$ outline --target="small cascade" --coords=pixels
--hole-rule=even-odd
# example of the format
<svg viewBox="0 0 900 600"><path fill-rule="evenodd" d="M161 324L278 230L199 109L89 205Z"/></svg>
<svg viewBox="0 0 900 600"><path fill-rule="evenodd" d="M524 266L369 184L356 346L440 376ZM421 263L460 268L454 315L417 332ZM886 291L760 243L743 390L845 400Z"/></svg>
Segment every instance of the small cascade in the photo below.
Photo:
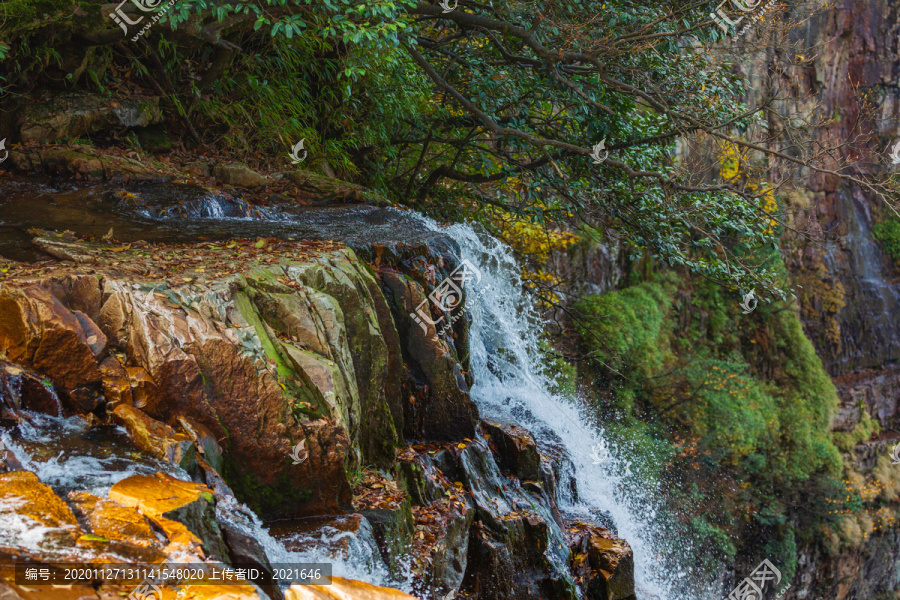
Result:
<svg viewBox="0 0 900 600"><path fill-rule="evenodd" d="M124 428L117 426L91 426L80 416L65 418L27 412L15 427L0 431L0 439L20 461L25 469L33 472L63 498L69 491L82 490L105 498L115 483L132 475L149 475L161 471L183 480L191 479L187 473L169 463L139 452L128 438Z"/></svg>
<svg viewBox="0 0 900 600"><path fill-rule="evenodd" d="M0 405L15 414L24 409L33 409L57 416L62 416L62 404L51 382L42 378L37 375L19 367L0 361Z"/></svg>
<svg viewBox="0 0 900 600"><path fill-rule="evenodd" d="M106 499L113 484L133 475L150 475L162 471L182 480L191 480L187 473L168 462L150 457L136 449L122 426L91 426L79 416L64 418L26 412L16 426L0 430L0 442L17 457L25 469L33 472L63 499L71 491L85 491ZM333 575L412 591L410 584L393 579L381 558L373 532L367 523L355 533L335 527L319 527L312 533L284 533L275 538L252 510L232 497L220 497L216 507L217 519L234 527L259 542L272 564L295 565L301 563L331 563ZM18 546L39 552L46 551L46 538L55 534L55 530L37 527L26 517L20 517L10 508L7 512L0 511L0 540L6 540L8 546Z"/></svg>
<svg viewBox="0 0 900 600"><path fill-rule="evenodd" d="M595 427L578 398L567 398L553 392L553 381L543 367L545 360L540 349L541 323L528 298L524 296L516 260L506 245L466 224L441 227L432 220L422 217L427 226L453 238L459 246L461 258L471 262L481 274L470 285L468 309L473 319L470 330L470 361L475 383L470 391L483 417L515 421L528 429L545 452L552 457L562 447L568 460L560 462L560 508L571 518L603 523L604 518L610 518L618 535L632 544L635 560L635 575L638 598L644 600L673 600L683 596L676 590L687 585L688 571L678 566L676 557L687 549L674 546L673 536L667 533L652 490L638 480L622 450L610 447L601 426Z"/></svg>

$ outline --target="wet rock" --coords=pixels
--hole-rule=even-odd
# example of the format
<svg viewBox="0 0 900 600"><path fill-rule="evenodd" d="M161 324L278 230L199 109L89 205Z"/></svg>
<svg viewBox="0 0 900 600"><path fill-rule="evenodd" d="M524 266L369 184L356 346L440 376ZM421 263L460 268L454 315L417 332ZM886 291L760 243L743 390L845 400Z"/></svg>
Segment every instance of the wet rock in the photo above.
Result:
<svg viewBox="0 0 900 600"><path fill-rule="evenodd" d="M64 501L56 495L50 487L42 483L34 473L22 470L0 474L0 521L3 525L0 531L0 547L8 551L36 552L48 561L63 556L74 547L82 532L74 515Z"/></svg>
<svg viewBox="0 0 900 600"><path fill-rule="evenodd" d="M197 545L201 545L206 558L222 561L227 559L228 551L215 516L215 497L212 490L203 485L179 480L158 472L155 476L135 475L118 482L110 490L109 499L127 507L134 507L164 531L170 543L167 555L180 548L190 552Z"/></svg>
<svg viewBox="0 0 900 600"><path fill-rule="evenodd" d="M33 238L32 244L47 255L62 261L67 261L82 264L96 264L97 260L97 253L91 249L80 244L67 242L65 240L43 236Z"/></svg>
<svg viewBox="0 0 900 600"><path fill-rule="evenodd" d="M516 481L505 478L501 473L490 451L482 441L469 444L460 452L459 461L465 488L470 491L476 507L478 521L473 525L470 537L469 566L463 588L474 591L479 598L578 598L577 589L568 572L569 552L566 539L551 510L551 505L543 494L532 494L521 488Z"/></svg>
<svg viewBox="0 0 900 600"><path fill-rule="evenodd" d="M220 165L214 166L211 170L211 175L224 184L238 187L247 188L262 187L270 184L270 181L264 176L252 170L245 165L239 164L233 164L231 165Z"/></svg>
<svg viewBox="0 0 900 600"><path fill-rule="evenodd" d="M282 600L283 596L274 577L274 572L263 548L260 543L234 525L220 521L219 525L226 545L228 549L231 564L239 564L243 567L254 567L260 570L263 574L261 578L252 580L264 590L271 600Z"/></svg>
<svg viewBox="0 0 900 600"><path fill-rule="evenodd" d="M403 500L397 508L380 508L366 509L359 511L371 525L383 557L393 575L401 575L406 565L414 531L414 524L410 502L408 498Z"/></svg>
<svg viewBox="0 0 900 600"><path fill-rule="evenodd" d="M318 294L305 294L320 320L319 348L330 358L339 364L349 391L355 390L358 397L358 412L348 409L348 415L354 424L358 421L358 442L364 461L386 468L392 464L395 448L400 445L399 431L394 419L394 414L400 413L399 407L392 407L388 398L400 392L398 373L389 371L391 356L398 360L400 352L395 328L379 286L369 271L350 253L342 254L333 253L317 257L302 265L290 267L289 272L291 276L337 305L337 310L328 310L313 298ZM345 334L346 344L339 342Z"/></svg>
<svg viewBox="0 0 900 600"><path fill-rule="evenodd" d="M102 377L102 389L106 404L106 408L107 412L112 412L117 405L124 404L132 405L133 401L131 385L127 372L116 357L109 356L100 363L100 369Z"/></svg>
<svg viewBox="0 0 900 600"><path fill-rule="evenodd" d="M166 405L164 396L155 381L146 370L141 367L130 366L126 366L125 370L131 392L132 403L135 407L154 414L162 414Z"/></svg>
<svg viewBox="0 0 900 600"><path fill-rule="evenodd" d="M0 442L0 472L11 472L24 470L24 467L15 455L12 450L11 451L1 439Z"/></svg>
<svg viewBox="0 0 900 600"><path fill-rule="evenodd" d="M530 433L522 427L514 423L499 423L486 420L482 422L484 428L489 435L492 443L498 450L500 466L522 480L538 481L540 477L541 458L536 445Z"/></svg>
<svg viewBox="0 0 900 600"><path fill-rule="evenodd" d="M152 528L149 521L133 507L128 507L83 491L73 491L68 494L67 498L76 515L87 530L92 534L111 540L116 540L144 547L162 547L163 545Z"/></svg>
<svg viewBox="0 0 900 600"><path fill-rule="evenodd" d="M0 292L0 353L4 353L10 361L25 365L47 375L57 387L65 392L100 383L101 375L86 334L79 320L48 291L32 283L23 288L4 287Z"/></svg>
<svg viewBox="0 0 900 600"><path fill-rule="evenodd" d="M196 465L196 447L190 436L177 432L167 424L154 420L138 409L129 405L121 404L115 408L112 414L113 420L124 427L127 431L129 436L139 449L152 455L165 460L183 469L189 473L193 472Z"/></svg>
<svg viewBox="0 0 900 600"><path fill-rule="evenodd" d="M50 382L25 369L0 361L0 398L7 408L14 413L23 410L33 411L56 416L61 415L61 404Z"/></svg>
<svg viewBox="0 0 900 600"><path fill-rule="evenodd" d="M22 142L35 142L39 144L45 144L65 138L74 139L99 131L121 130L133 127L145 127L149 125L163 122L158 97L143 99L118 99L114 101L105 97L80 93L65 93L28 106L24 111L24 122L21 127L20 134Z"/></svg>
<svg viewBox="0 0 900 600"><path fill-rule="evenodd" d="M98 321L102 297L100 281L97 276L89 275L70 274L62 276L49 278L44 285L68 310L81 312L94 322Z"/></svg>
<svg viewBox="0 0 900 600"><path fill-rule="evenodd" d="M119 348L124 347L132 365L141 365L157 385L164 400L146 408L150 417L163 418L180 412L206 427L216 439L226 439L222 472L240 498L266 516L288 516L310 511L334 512L349 501L349 488L343 468L348 445L345 429L316 415L309 380L296 370L274 333L265 325L251 299L226 286L216 286L204 292L202 312L187 308L195 291L179 290L186 298L171 292L144 292L127 284L106 280L108 299L101 310L100 324ZM292 465L288 458L291 448L300 440L308 439L309 459L301 465ZM280 489L263 492L259 484L277 484ZM311 415L303 414L300 402L304 402ZM261 428L269 432L260 436Z"/></svg>
<svg viewBox="0 0 900 600"><path fill-rule="evenodd" d="M164 127L145 127L138 130L138 140L142 148L149 152L158 153L170 153L173 147L172 142Z"/></svg>
<svg viewBox="0 0 900 600"><path fill-rule="evenodd" d="M437 465L449 459L450 452L444 450L435 462L428 446L409 446L398 455L398 466L403 475L404 487L412 492L410 496L414 503L413 512L415 527L411 557L413 564L412 571L420 582L416 589L424 589L429 597L438 598L450 597L457 592L462 584L468 564L469 534L475 515L474 505L464 490L454 484Z"/></svg>
<svg viewBox="0 0 900 600"><path fill-rule="evenodd" d="M573 570L591 600L631 600L635 599L634 576L634 562L633 553L627 542L613 535L604 528L574 521L570 527L577 532L572 536Z"/></svg>
<svg viewBox="0 0 900 600"><path fill-rule="evenodd" d="M413 597L397 589L376 586L363 582L332 576L330 585L294 585L285 592L285 600L321 600L329 598L353 600L417 600Z"/></svg>
<svg viewBox="0 0 900 600"><path fill-rule="evenodd" d="M160 172L150 166L133 159L119 156L105 156L95 149L88 146L77 146L72 148L46 147L33 148L21 146L10 154L10 162L17 171L29 173L34 172L56 177L70 177L83 180L125 178L138 178L145 179L159 176Z"/></svg>
<svg viewBox="0 0 900 600"><path fill-rule="evenodd" d="M416 282L396 272L382 271L382 281L391 297L396 325L400 338L404 340L403 358L413 377L421 384L421 394L417 397L411 397L404 407L405 434L409 438L444 440L455 440L474 437L478 414L477 408L468 396L468 387L459 364L442 341L437 338L434 324L423 323L424 330L412 317L420 303L426 299L422 286Z"/></svg>
<svg viewBox="0 0 900 600"><path fill-rule="evenodd" d="M194 442L197 448L205 460L211 467L217 471L221 471L223 460L223 452L221 447L210 430L194 419L186 416L180 416L176 419L184 431Z"/></svg>

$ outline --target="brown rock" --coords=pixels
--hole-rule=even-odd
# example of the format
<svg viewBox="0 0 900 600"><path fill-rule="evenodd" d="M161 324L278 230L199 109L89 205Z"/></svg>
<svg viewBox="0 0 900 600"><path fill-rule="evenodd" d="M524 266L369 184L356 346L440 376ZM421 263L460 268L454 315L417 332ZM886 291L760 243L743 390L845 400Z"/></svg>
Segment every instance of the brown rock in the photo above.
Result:
<svg viewBox="0 0 900 600"><path fill-rule="evenodd" d="M178 433L171 427L148 416L139 409L126 404L121 404L114 409L112 416L115 421L125 427L129 436L138 448L155 456L163 459L190 472L194 469L196 462L196 447L190 437L182 433Z"/></svg>
<svg viewBox="0 0 900 600"><path fill-rule="evenodd" d="M17 532L23 537L29 533L38 538L34 543L42 554L51 553L56 549L74 547L82 532L74 515L62 499L57 496L50 487L42 483L34 473L27 471L16 471L0 474L0 517L4 517L4 522L18 523L18 527L26 528L30 530ZM47 528L42 531L37 528Z"/></svg>
<svg viewBox="0 0 900 600"><path fill-rule="evenodd" d="M147 371L140 367L127 366L125 369L131 390L132 403L136 407L141 409L151 414L159 414L165 402L164 396L156 383Z"/></svg>
<svg viewBox="0 0 900 600"><path fill-rule="evenodd" d="M338 577L331 577L331 585L294 585L285 592L285 600L416 600L416 598L396 589L377 586L362 582Z"/></svg>
<svg viewBox="0 0 900 600"><path fill-rule="evenodd" d="M5 288L0 291L0 353L5 353L10 361L25 365L48 375L55 385L66 392L100 382L101 376L86 334L79 320L48 291L36 285L29 285L23 289Z"/></svg>
<svg viewBox="0 0 900 600"><path fill-rule="evenodd" d="M127 507L134 507L163 530L170 543L166 553L171 554L180 550L194 553L197 545L201 545L206 557L216 560L226 560L228 553L215 517L215 497L212 491L204 485L179 480L158 472L155 476L137 475L129 477L115 484L110 490L109 499Z"/></svg>
<svg viewBox="0 0 900 600"><path fill-rule="evenodd" d="M1 439L0 442L0 472L6 472L21 471L25 469L12 451L6 445Z"/></svg>
<svg viewBox="0 0 900 600"><path fill-rule="evenodd" d="M124 506L110 500L106 500L83 491L73 491L68 494L68 500L73 507L75 513L90 532L95 535L112 540L116 540L147 547L162 545L151 527L150 522L133 507Z"/></svg>
<svg viewBox="0 0 900 600"><path fill-rule="evenodd" d="M0 395L6 403L8 409L15 413L21 410L28 410L56 416L61 415L61 404L55 392L50 384L38 375L22 368L0 361Z"/></svg>
<svg viewBox="0 0 900 600"><path fill-rule="evenodd" d="M65 306L72 311L79 311L95 322L98 320L102 296L101 292L100 281L96 276L88 275L72 274L58 277L54 277L45 282L45 287Z"/></svg>
<svg viewBox="0 0 900 600"><path fill-rule="evenodd" d="M422 375L423 397L415 402L408 402L405 407L404 421L408 438L422 438L440 440L456 440L475 437L475 428L478 418L478 411L468 394L468 387L459 364L441 340L436 338L436 330L433 324L424 323L424 330L411 316L426 297L420 284L398 273L385 270L382 274L382 281L393 297L397 330L406 346L404 356L410 363L411 370Z"/></svg>
<svg viewBox="0 0 900 600"><path fill-rule="evenodd" d="M496 445L499 452L500 466L513 473L521 480L537 481L540 477L540 455L531 434L524 428L514 423L499 423L485 420L481 422L489 435L492 445Z"/></svg>
<svg viewBox="0 0 900 600"><path fill-rule="evenodd" d="M572 522L570 528L578 531L573 537L571 548L574 557L586 557L586 561L577 561L573 566L573 571L582 583L590 600L631 600L635 599L634 576L634 559L632 550L626 541L611 534L607 529L594 525Z"/></svg>
<svg viewBox="0 0 900 600"><path fill-rule="evenodd" d="M106 410L111 411L117 406L121 404L133 404L131 384L126 371L117 358L113 356L108 356L100 365L100 369L102 376L102 386L103 392L106 402Z"/></svg>
<svg viewBox="0 0 900 600"><path fill-rule="evenodd" d="M212 175L218 180L226 184L244 188L261 187L269 184L270 182L266 177L250 169L245 165L235 164L233 165L217 165L211 169Z"/></svg>

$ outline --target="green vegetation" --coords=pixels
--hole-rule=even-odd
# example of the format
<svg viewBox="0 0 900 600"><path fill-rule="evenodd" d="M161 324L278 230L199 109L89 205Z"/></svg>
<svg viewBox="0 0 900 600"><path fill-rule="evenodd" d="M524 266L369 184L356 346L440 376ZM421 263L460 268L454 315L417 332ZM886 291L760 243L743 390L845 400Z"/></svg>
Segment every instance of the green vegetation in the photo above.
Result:
<svg viewBox="0 0 900 600"><path fill-rule="evenodd" d="M900 218L890 215L881 221L875 223L872 230L873 236L880 244L884 250L891 258L896 263L900 263Z"/></svg>
<svg viewBox="0 0 900 600"><path fill-rule="evenodd" d="M732 66L735 57L719 50L723 32L707 19L717 2L690 5L674 0L643 0L506 2L490 6L462 3L457 10L443 11L439 5L408 1L292 0L181 0L138 38L139 23L124 33L96 1L18 0L4 3L0 23L0 97L13 113L28 95L39 89L86 91L110 97L161 96L169 137L201 154L219 153L265 170L290 169L289 149L302 138L310 157L302 166L369 186L392 199L452 220L475 218L515 246L521 235L532 239L520 248L527 263L536 238L578 222L601 231L616 231L634 257L651 256L658 262L723 283L781 296L773 263L749 260L775 248L773 201L764 180L768 144L779 147L763 127L765 108L745 103L746 83ZM678 137L696 136L694 147L709 164L722 164L722 182L672 161ZM538 256L525 279L554 305L556 280L542 271ZM602 141L608 151L599 162L591 155ZM789 158L781 169L811 166ZM800 144L801 131L785 131L793 144ZM127 2L130 19L146 18ZM567 242L560 237L548 240L551 248ZM166 150L169 144L149 142L150 147Z"/></svg>
<svg viewBox="0 0 900 600"><path fill-rule="evenodd" d="M825 479L842 473L841 458L830 436L830 417L837 404L837 393L803 330L795 308L784 303L762 304L750 315L742 314L737 302L740 297L702 279L666 273L612 293L584 298L578 305L581 319L580 334L591 359L591 372L605 401L597 406L605 422L615 422L609 429L622 443L643 440L644 447L657 447L644 469L659 469L653 476L660 481L679 481L670 494L675 513L686 515L696 537L703 540L711 563L733 556L748 530L762 529L789 566L795 563L795 511L790 508Z"/></svg>

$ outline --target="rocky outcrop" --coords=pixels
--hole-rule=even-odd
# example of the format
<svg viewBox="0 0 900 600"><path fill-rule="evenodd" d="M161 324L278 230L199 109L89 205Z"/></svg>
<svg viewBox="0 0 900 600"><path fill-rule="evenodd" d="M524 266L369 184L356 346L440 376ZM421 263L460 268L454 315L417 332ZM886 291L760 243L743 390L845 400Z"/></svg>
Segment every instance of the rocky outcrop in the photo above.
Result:
<svg viewBox="0 0 900 600"><path fill-rule="evenodd" d="M285 600L351 600L416 600L414 597L395 589L382 587L340 577L331 577L331 585L292 586L285 594Z"/></svg>
<svg viewBox="0 0 900 600"><path fill-rule="evenodd" d="M163 119L158 98L112 100L104 97L79 93L67 93L46 98L40 102L26 106L23 110L20 132L21 141L44 144L63 139L77 139L98 131L122 130L130 128L141 128L160 123Z"/></svg>
<svg viewBox="0 0 900 600"><path fill-rule="evenodd" d="M316 516L271 530L291 550L314 548L341 558L365 556L371 570L402 578L412 570L414 587L423 599L467 596L488 599L577 598L579 582L591 589L615 590L616 600L625 600L628 558L624 542L583 564L572 561L579 551L567 536L568 526L555 506L556 482L552 464L565 456L545 456L527 431L513 423L480 422L468 392L466 319L438 334L433 324L423 328L414 318L438 269L398 244L363 248L375 264L365 265L350 248L330 242L287 242L262 239L187 245L113 245L47 235L35 242L62 262L47 266L38 278L20 274L7 278L0 294L0 350L11 360L0 374L18 384L15 403L7 391L9 412L43 405L58 391L68 412L85 415L91 422L120 424L138 451L183 471L194 481L162 473L130 476L114 484L106 499L82 490L69 493L73 526L87 531L95 554L125 548L129 557L187 555L260 566L267 578L256 583L277 596L265 552L234 520L217 515L232 494L268 518ZM72 355L64 366L43 355L48 342Z"/></svg>
<svg viewBox="0 0 900 600"><path fill-rule="evenodd" d="M174 554L180 551L195 553L197 546L201 547L203 556L212 560L227 561L228 553L221 531L215 517L215 496L212 490L200 484L182 481L158 472L155 476L131 476L115 484L109 492L109 499L125 507L135 508L164 532L169 542L168 554Z"/></svg>

